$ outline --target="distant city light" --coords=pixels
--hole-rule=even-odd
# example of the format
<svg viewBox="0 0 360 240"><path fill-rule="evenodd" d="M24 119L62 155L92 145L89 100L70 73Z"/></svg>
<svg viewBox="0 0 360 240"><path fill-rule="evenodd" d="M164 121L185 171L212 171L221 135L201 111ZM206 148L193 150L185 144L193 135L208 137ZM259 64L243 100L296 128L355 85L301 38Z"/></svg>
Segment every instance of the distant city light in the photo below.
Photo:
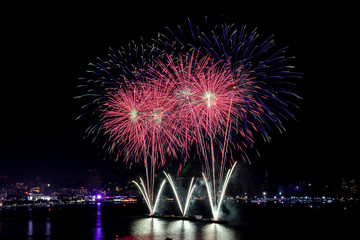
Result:
<svg viewBox="0 0 360 240"><path fill-rule="evenodd" d="M102 199L102 197L99 193L98 195L97 193L96 198L98 200Z"/></svg>

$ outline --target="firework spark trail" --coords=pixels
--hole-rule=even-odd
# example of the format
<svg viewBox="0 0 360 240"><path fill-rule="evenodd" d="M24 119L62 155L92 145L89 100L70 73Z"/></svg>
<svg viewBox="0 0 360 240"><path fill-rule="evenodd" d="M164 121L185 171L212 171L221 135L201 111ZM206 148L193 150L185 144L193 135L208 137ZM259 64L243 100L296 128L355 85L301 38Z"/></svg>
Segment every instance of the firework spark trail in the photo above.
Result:
<svg viewBox="0 0 360 240"><path fill-rule="evenodd" d="M180 200L178 196L177 191L174 184L172 179L171 176L164 171L164 173L170 184L172 188L176 198L178 205L182 215L184 215L184 210L183 212L182 206L180 202Z"/></svg>
<svg viewBox="0 0 360 240"><path fill-rule="evenodd" d="M219 184L221 187L222 183L222 174L224 170L225 165L224 163L226 156L227 145L228 141L229 141L228 136L230 121L230 108L228 111L228 115L227 120L225 133L224 138L223 149L221 149L221 158L220 165ZM232 96L231 98L231 102L229 107L231 107L232 103Z"/></svg>
<svg viewBox="0 0 360 240"><path fill-rule="evenodd" d="M195 183L193 186L194 178L195 177L192 177L188 192L185 205L184 207L184 211L183 216L186 216L187 212L188 211L191 198L193 192L196 186Z"/></svg>
<svg viewBox="0 0 360 240"><path fill-rule="evenodd" d="M196 185L193 185L194 179L194 177L192 177L188 191L185 202L184 208L183 208L179 198L178 195L175 185L170 175L165 172L164 173L169 182L171 186L175 196L180 210L183 216L186 216L187 210L188 212L189 205L193 191L194 191Z"/></svg>
<svg viewBox="0 0 360 240"><path fill-rule="evenodd" d="M224 196L227 188L227 186L230 180L230 178L232 174L237 162L235 162L230 170L227 172L225 180L223 186L221 190L221 194L220 199L218 204L217 209L214 216L215 219L218 219L219 213L219 211L221 208L222 203L223 199Z"/></svg>
<svg viewBox="0 0 360 240"><path fill-rule="evenodd" d="M221 194L219 202L217 203L216 210L213 203L212 198L216 198L211 193L209 185L207 181L207 179L204 173L202 173L206 186L209 197L209 201L214 219L218 219L220 209L222 204L223 198L225 194L229 181L237 162L235 162L230 170L227 172L224 183L220 191L221 191Z"/></svg>
<svg viewBox="0 0 360 240"><path fill-rule="evenodd" d="M206 177L203 171L202 174L206 187L208 195L210 205L213 217L215 218L215 213L214 206L213 204L211 191Z"/></svg>
<svg viewBox="0 0 360 240"><path fill-rule="evenodd" d="M156 210L159 200L162 190L166 182L166 179L164 179L161 184L159 189L158 194L156 198L152 213L154 214L156 211Z"/></svg>
<svg viewBox="0 0 360 240"><path fill-rule="evenodd" d="M149 209L150 215L151 215L155 214L158 202L163 188L166 182L166 179L163 180L161 184L159 189L158 194L155 200L155 205L154 203L153 207L150 201L149 195L147 191L147 189L141 177L140 180L140 186L136 181L132 181L138 188L143 196L147 205Z"/></svg>
<svg viewBox="0 0 360 240"><path fill-rule="evenodd" d="M152 209L148 196L146 192L146 188L142 183L141 186L135 181L132 181L138 188L143 196L147 205L149 209L150 213L152 213ZM143 183L142 179L140 177L140 182Z"/></svg>

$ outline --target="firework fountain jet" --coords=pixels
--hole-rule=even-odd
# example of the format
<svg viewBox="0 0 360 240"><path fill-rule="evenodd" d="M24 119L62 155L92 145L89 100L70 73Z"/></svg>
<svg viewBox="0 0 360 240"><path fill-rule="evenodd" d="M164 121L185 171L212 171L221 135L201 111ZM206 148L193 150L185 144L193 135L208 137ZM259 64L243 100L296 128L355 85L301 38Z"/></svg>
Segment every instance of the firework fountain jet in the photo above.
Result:
<svg viewBox="0 0 360 240"><path fill-rule="evenodd" d="M222 204L223 198L225 194L229 181L237 162L235 162L230 170L228 170L228 171L225 178L223 186L222 186L220 199L215 209L212 199L216 197L211 194L211 191L205 175L206 174L202 173L203 178L205 182L208 194L210 206L211 206L212 214L214 219L217 220L218 218L220 209Z"/></svg>
<svg viewBox="0 0 360 240"><path fill-rule="evenodd" d="M175 196L180 210L183 216L186 216L189 206L190 200L191 200L191 196L196 186L197 185L193 184L194 180L194 177L192 177L188 191L184 207L183 209L179 199L175 185L170 175L165 172L164 173L169 182L171 186Z"/></svg>
<svg viewBox="0 0 360 240"><path fill-rule="evenodd" d="M149 209L149 214L151 215L155 214L159 199L160 196L163 188L166 182L166 179L163 180L160 186L157 196L155 200L155 204L153 206L151 203L151 199L150 201L149 194L147 188L144 183L141 177L140 179L140 186L136 181L132 181L138 188L143 196L146 203Z"/></svg>

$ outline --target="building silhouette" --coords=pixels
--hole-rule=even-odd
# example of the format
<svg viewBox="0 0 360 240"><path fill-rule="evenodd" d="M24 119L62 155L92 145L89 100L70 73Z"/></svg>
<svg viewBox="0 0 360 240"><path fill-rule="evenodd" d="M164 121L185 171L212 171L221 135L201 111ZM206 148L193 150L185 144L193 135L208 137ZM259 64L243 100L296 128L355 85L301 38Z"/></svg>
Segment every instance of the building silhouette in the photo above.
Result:
<svg viewBox="0 0 360 240"><path fill-rule="evenodd" d="M87 172L87 189L89 193L97 192L101 187L101 177L100 172L96 169L89 169Z"/></svg>

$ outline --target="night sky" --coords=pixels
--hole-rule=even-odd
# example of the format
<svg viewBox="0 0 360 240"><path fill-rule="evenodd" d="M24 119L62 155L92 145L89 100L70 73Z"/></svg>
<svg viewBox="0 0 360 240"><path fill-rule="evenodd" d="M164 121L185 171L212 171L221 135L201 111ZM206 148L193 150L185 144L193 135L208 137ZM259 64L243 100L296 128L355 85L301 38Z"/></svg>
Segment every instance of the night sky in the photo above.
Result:
<svg viewBox="0 0 360 240"><path fill-rule="evenodd" d="M80 105L74 98L79 92L76 86L80 83L79 78L84 76L89 62L94 62L96 57L106 56L109 47L117 49L133 40L138 40L140 36L145 38L156 37L158 31L164 31L165 26L173 27L186 24L188 16L194 23L201 23L206 15L211 22L223 19L238 26L245 24L251 29L258 26L258 33L267 36L274 34L279 47L289 46L289 55L297 56L293 63L298 71L303 72L303 78L297 81L296 93L304 98L299 103L300 108L294 111L297 121L291 121L284 124L288 131L283 134L272 132L273 141L266 143L261 142L256 146L262 156L252 158L253 168L268 169L275 178L284 180L303 179L319 180L346 177L360 177L357 166L358 134L358 76L356 67L358 52L358 32L351 6L273 5L234 3L228 4L224 1L207 2L211 5L190 5L180 1L177 5L143 5L139 3L110 5L105 4L67 5L28 5L7 6L2 9L1 48L1 102L0 175L7 175L13 180L27 180L36 175L40 175L49 182L58 182L82 178L88 168L97 167L102 164L102 155L95 145L83 138L87 122L74 120L80 112ZM111 159L106 165L112 167Z"/></svg>

